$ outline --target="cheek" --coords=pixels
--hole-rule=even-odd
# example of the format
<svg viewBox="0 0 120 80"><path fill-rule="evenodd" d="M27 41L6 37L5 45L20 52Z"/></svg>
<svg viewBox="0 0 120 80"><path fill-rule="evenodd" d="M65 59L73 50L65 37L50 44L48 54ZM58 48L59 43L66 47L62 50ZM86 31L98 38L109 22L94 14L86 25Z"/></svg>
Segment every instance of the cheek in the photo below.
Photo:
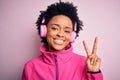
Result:
<svg viewBox="0 0 120 80"><path fill-rule="evenodd" d="M48 44L50 41L51 43L53 38L56 34L57 33L53 32L48 31L47 34L47 40Z"/></svg>
<svg viewBox="0 0 120 80"><path fill-rule="evenodd" d="M66 39L70 40L71 36L71 34L68 34L66 37Z"/></svg>
<svg viewBox="0 0 120 80"><path fill-rule="evenodd" d="M70 40L70 35L65 38L68 40Z"/></svg>
<svg viewBox="0 0 120 80"><path fill-rule="evenodd" d="M48 37L51 37L56 35L57 33L56 32L48 31L47 34Z"/></svg>

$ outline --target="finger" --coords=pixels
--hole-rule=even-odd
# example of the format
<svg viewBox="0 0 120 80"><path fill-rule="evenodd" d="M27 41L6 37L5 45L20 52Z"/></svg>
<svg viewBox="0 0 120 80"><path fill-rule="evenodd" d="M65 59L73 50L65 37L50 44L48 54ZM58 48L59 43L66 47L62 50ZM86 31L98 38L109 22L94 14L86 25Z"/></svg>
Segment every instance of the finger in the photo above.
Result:
<svg viewBox="0 0 120 80"><path fill-rule="evenodd" d="M101 58L98 57L96 61L97 62L101 63Z"/></svg>
<svg viewBox="0 0 120 80"><path fill-rule="evenodd" d="M90 63L92 66L94 64L95 60L94 58L91 58Z"/></svg>
<svg viewBox="0 0 120 80"><path fill-rule="evenodd" d="M85 41L83 41L83 43L87 56L91 55L91 53Z"/></svg>
<svg viewBox="0 0 120 80"><path fill-rule="evenodd" d="M98 59L98 58L96 55L95 60L96 63Z"/></svg>
<svg viewBox="0 0 120 80"><path fill-rule="evenodd" d="M95 64L96 56L95 55L91 55L89 56L88 57L89 61L90 59L90 63L91 65Z"/></svg>
<svg viewBox="0 0 120 80"><path fill-rule="evenodd" d="M94 60L94 64L96 64L99 58L97 57L99 56L95 56Z"/></svg>
<svg viewBox="0 0 120 80"><path fill-rule="evenodd" d="M92 54L96 54L97 50L98 38L97 36L94 41L93 50L92 49Z"/></svg>

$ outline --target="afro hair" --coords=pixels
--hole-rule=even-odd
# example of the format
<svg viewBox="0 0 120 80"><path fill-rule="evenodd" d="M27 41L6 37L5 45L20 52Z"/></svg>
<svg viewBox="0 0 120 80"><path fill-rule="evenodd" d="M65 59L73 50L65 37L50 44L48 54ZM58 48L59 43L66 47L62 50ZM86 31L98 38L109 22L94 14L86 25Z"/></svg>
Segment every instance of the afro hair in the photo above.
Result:
<svg viewBox="0 0 120 80"><path fill-rule="evenodd" d="M39 36L40 34L40 27L43 23L42 24L43 17L45 20L44 25L47 25L48 23L52 18L53 17L57 15L64 15L70 18L72 22L74 28L74 24L76 23L77 24L76 29L76 35L77 33L76 37L78 37L78 34L81 29L82 31L82 28L83 24L81 20L80 21L78 15L77 11L77 7L72 4L74 3L64 2L58 2L60 3L56 3L49 5L51 6L48 6L46 11L40 11L40 14L36 23L37 28ZM42 38L41 36L42 42L47 43L47 42L46 38Z"/></svg>

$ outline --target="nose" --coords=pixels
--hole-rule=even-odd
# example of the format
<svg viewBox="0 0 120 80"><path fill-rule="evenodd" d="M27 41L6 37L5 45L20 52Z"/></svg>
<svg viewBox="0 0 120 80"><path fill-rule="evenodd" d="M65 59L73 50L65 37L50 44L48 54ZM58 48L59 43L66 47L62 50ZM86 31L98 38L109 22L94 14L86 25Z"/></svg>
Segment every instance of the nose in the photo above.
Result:
<svg viewBox="0 0 120 80"><path fill-rule="evenodd" d="M57 36L59 37L63 37L64 35L64 33L61 29L59 32L58 30Z"/></svg>

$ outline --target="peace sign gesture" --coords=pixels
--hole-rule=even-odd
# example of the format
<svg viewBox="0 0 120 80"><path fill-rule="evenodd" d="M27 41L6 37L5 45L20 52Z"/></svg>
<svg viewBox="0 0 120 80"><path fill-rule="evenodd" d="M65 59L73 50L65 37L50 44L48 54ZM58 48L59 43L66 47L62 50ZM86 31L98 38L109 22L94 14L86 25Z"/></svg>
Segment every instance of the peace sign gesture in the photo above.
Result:
<svg viewBox="0 0 120 80"><path fill-rule="evenodd" d="M87 66L87 70L90 72L98 72L100 70L100 66L101 60L97 55L96 53L97 51L98 37L96 37L94 41L93 49L92 52L90 51L85 41L83 41L83 43L87 56L87 62L86 60Z"/></svg>

